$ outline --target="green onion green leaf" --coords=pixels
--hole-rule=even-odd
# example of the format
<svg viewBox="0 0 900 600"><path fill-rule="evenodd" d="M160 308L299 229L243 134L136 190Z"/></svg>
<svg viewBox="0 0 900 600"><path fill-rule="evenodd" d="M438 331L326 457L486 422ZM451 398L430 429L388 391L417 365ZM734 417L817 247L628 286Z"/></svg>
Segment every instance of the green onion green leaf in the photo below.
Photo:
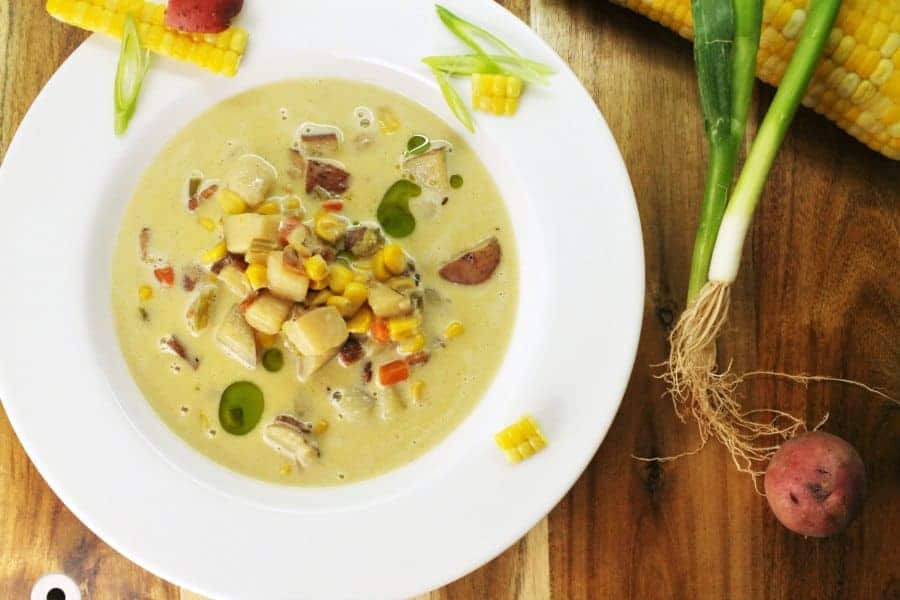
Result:
<svg viewBox="0 0 900 600"><path fill-rule="evenodd" d="M516 65L522 66L542 76L548 76L557 73L554 69L548 65L539 62L507 55L490 55L486 58L477 54L462 55L436 56L425 57L422 62L431 67L452 75L493 74L510 74L509 67Z"/></svg>
<svg viewBox="0 0 900 600"><path fill-rule="evenodd" d="M470 132L474 132L474 121L471 113L455 89L451 84L447 75L443 72L436 69L431 69L434 75L445 99L454 114L457 118Z"/></svg>
<svg viewBox="0 0 900 600"><path fill-rule="evenodd" d="M277 348L269 348L262 354L262 364L266 371L273 372L277 372L281 370L284 364L284 357L282 351Z"/></svg>
<svg viewBox="0 0 900 600"><path fill-rule="evenodd" d="M401 238L410 235L415 229L416 221L409 208L409 200L420 195L422 191L420 186L408 180L398 180L386 192L377 210L376 216L379 223L387 234L396 238Z"/></svg>
<svg viewBox="0 0 900 600"><path fill-rule="evenodd" d="M263 412L264 404L264 398L261 389L252 382L244 381L238 381L228 386L221 395L218 413L219 420L223 429L229 433L236 435L243 435L253 430L260 420Z"/></svg>
<svg viewBox="0 0 900 600"><path fill-rule="evenodd" d="M142 85L149 63L149 50L142 47L138 31L134 19L129 14L126 18L120 54L115 78L114 91L115 118L114 125L115 132L118 136L125 132L134 113Z"/></svg>
<svg viewBox="0 0 900 600"><path fill-rule="evenodd" d="M420 155L426 153L431 147L431 141L425 135L416 134L409 139L407 145L407 149L405 153L406 158Z"/></svg>
<svg viewBox="0 0 900 600"><path fill-rule="evenodd" d="M500 69L500 67L493 59L477 42L475 38L481 38L491 43L510 56L521 60L522 58L513 48L501 39L482 28L456 15L441 5L436 5L438 16L449 30L485 60L494 68ZM527 64L520 62L509 62L504 72L508 74L517 76L526 81L536 83L546 83L546 77L531 68Z"/></svg>

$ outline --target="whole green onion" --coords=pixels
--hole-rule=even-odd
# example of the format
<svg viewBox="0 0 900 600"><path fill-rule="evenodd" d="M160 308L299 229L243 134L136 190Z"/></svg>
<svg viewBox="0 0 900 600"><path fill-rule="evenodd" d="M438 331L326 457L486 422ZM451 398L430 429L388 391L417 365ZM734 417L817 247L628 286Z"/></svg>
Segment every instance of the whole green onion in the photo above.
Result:
<svg viewBox="0 0 900 600"><path fill-rule="evenodd" d="M745 132L754 81L761 26L762 11L761 0L736 0L732 2L720 0L692 0L692 9L695 26L694 50L701 105L710 154L700 221L694 247L688 295L688 303L692 302L708 279L708 269L736 167L740 145Z"/></svg>

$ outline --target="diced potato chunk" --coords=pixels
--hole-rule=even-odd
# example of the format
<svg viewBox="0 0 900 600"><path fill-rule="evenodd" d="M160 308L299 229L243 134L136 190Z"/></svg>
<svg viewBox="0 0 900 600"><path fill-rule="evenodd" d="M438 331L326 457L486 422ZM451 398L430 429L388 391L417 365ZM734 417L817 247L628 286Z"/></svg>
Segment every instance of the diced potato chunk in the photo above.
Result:
<svg viewBox="0 0 900 600"><path fill-rule="evenodd" d="M225 216L223 226L226 244L228 252L238 254L247 253L254 239L263 239L278 242L278 229L280 219L278 215L264 215L253 213L242 213L244 214L229 215Z"/></svg>
<svg viewBox="0 0 900 600"><path fill-rule="evenodd" d="M287 299L299 302L303 301L306 297L309 286L309 278L285 266L284 261L284 255L282 251L269 253L267 264L268 287L274 294Z"/></svg>
<svg viewBox="0 0 900 600"><path fill-rule="evenodd" d="M228 355L249 368L255 368L257 360L256 344L253 330L245 319L238 306L234 305L227 313L224 319L219 326L216 333L216 338Z"/></svg>
<svg viewBox="0 0 900 600"><path fill-rule="evenodd" d="M419 185L444 193L449 192L449 179L446 161L446 152L443 147L406 160L403 166L404 172L411 175Z"/></svg>
<svg viewBox="0 0 900 600"><path fill-rule="evenodd" d="M413 310L413 306L409 298L385 285L381 283L373 282L368 294L368 302L373 311L376 316L384 318L391 318L410 314Z"/></svg>
<svg viewBox="0 0 900 600"><path fill-rule="evenodd" d="M277 176L277 172L273 166L259 156L248 154L240 157L234 166L226 175L224 179L226 187L241 196L250 207L256 207L264 201Z"/></svg>
<svg viewBox="0 0 900 600"><path fill-rule="evenodd" d="M279 333L291 310L292 303L264 292L245 309L244 316L251 327L263 333L275 335Z"/></svg>
<svg viewBox="0 0 900 600"><path fill-rule="evenodd" d="M246 297L252 290L250 283L244 271L232 264L228 264L223 267L217 275L218 279L223 282L228 289L240 298Z"/></svg>
<svg viewBox="0 0 900 600"><path fill-rule="evenodd" d="M302 355L298 355L297 360L297 376L300 381L306 383L309 378L337 355L339 347L335 347L320 355L312 356Z"/></svg>
<svg viewBox="0 0 900 600"><path fill-rule="evenodd" d="M312 356L322 355L334 348L342 345L349 335L346 324L338 310L332 306L325 306L307 312L284 323L282 331L301 355Z"/></svg>

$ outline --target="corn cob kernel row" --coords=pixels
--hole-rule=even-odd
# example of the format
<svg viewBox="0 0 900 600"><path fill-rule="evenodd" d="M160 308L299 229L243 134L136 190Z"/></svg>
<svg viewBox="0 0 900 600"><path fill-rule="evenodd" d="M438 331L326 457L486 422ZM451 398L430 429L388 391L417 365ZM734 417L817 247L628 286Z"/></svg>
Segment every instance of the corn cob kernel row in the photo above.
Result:
<svg viewBox="0 0 900 600"><path fill-rule="evenodd" d="M900 0L844 0L826 48L804 99L804 104L829 118L865 144L891 158L900 160ZM766 0L764 4L763 23L756 74L765 82L776 85L780 82L805 22L808 0ZM614 0L672 29L687 38L693 37L690 0Z"/></svg>
<svg viewBox="0 0 900 600"><path fill-rule="evenodd" d="M519 99L523 88L523 82L519 77L497 74L476 74L471 75L472 91L472 104L475 109L499 115L514 115L518 108Z"/></svg>
<svg viewBox="0 0 900 600"><path fill-rule="evenodd" d="M170 29L164 26L165 5L143 0L47 0L46 9L51 16L65 23L94 32L102 33L120 39L123 34L126 16L130 15L135 19L142 43L145 47L158 54L198 65L215 73L231 76L236 74L248 40L248 34L244 29L234 26L219 34L186 33Z"/></svg>
<svg viewBox="0 0 900 600"><path fill-rule="evenodd" d="M498 447L503 450L509 462L518 463L546 447L547 441L533 416L527 415L515 423L507 427L495 435L495 441Z"/></svg>

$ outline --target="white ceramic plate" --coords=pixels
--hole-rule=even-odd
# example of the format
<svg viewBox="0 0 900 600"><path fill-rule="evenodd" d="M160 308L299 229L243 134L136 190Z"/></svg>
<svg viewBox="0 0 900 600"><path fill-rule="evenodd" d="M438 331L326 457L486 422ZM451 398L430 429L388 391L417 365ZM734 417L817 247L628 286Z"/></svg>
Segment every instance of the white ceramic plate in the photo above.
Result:
<svg viewBox="0 0 900 600"><path fill-rule="evenodd" d="M122 554L169 580L215 598L398 597L424 592L464 575L509 547L557 503L589 462L614 417L629 376L638 341L643 299L643 262L639 223L631 187L617 147L594 103L565 64L522 23L489 0L446 0L450 8L488 27L527 56L553 65L559 72L548 89L529 88L516 119L501 119L478 114L478 133L468 138L492 172L511 212L521 257L521 301L511 348L490 391L465 422L440 445L410 465L373 480L337 488L303 489L264 484L225 470L193 451L158 420L135 386L117 349L110 310L111 252L120 217L141 172L165 142L195 116L226 97L272 80L321 76L361 79L403 93L454 123L428 71L418 61L421 56L465 50L440 24L429 1L344 1L249 0L239 22L253 33L241 74L232 80L210 76L192 67L156 58L129 133L120 139L112 135L112 82L119 44L106 38L92 37L66 61L35 102L18 131L0 171L0 270L6 282L0 295L0 396L22 444L50 486L83 522ZM493 444L492 434L529 411L539 419L551 446L525 463L511 467Z"/></svg>

